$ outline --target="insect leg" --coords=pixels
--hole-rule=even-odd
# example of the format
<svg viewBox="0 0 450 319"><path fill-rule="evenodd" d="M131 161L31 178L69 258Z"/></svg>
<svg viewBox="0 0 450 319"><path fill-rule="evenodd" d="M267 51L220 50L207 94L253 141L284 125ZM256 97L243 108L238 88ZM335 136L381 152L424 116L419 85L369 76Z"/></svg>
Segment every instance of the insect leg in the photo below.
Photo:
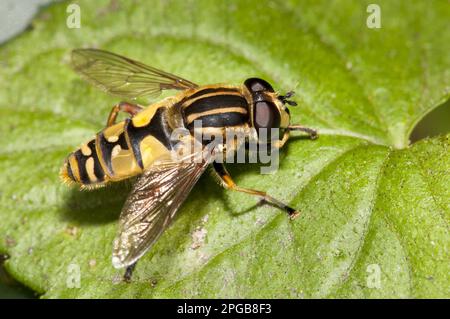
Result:
<svg viewBox="0 0 450 319"><path fill-rule="evenodd" d="M290 136L290 130L288 129L287 128L284 132L283 136L281 140L278 140L273 144L275 148L279 148L278 149L282 148L289 138Z"/></svg>
<svg viewBox="0 0 450 319"><path fill-rule="evenodd" d="M135 263L127 267L124 274L123 279L126 283L130 283L131 281L132 274L134 269L136 265L136 261Z"/></svg>
<svg viewBox="0 0 450 319"><path fill-rule="evenodd" d="M290 125L289 127L288 125L288 130L293 131L302 131L308 133L308 134L311 139L315 139L318 138L318 134L316 130L306 127L299 125Z"/></svg>
<svg viewBox="0 0 450 319"><path fill-rule="evenodd" d="M107 123L107 127L108 127L115 124L117 117L119 112L124 112L128 113L133 116L140 112L142 109L142 107L136 104L132 104L127 102L120 102L120 103L114 106L111 111L108 117Z"/></svg>
<svg viewBox="0 0 450 319"><path fill-rule="evenodd" d="M300 213L300 212L287 205L280 201L274 198L262 191L240 187L241 186L236 185L232 178L222 163L213 162L213 167L215 172L219 178L223 186L228 189L236 191L245 193L259 197L263 201L272 205L282 210L286 211L291 219L295 219Z"/></svg>

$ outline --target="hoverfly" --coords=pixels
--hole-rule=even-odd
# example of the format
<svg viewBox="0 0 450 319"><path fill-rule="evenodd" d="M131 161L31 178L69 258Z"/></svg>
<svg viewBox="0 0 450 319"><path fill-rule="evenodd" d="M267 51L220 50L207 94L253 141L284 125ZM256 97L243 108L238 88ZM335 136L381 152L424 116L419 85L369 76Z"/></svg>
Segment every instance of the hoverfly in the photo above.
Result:
<svg viewBox="0 0 450 319"><path fill-rule="evenodd" d="M68 156L61 170L61 177L64 182L90 189L134 176L138 177L121 211L118 234L114 242L112 263L115 268L126 268L125 279L129 281L135 262L147 252L170 223L193 187L207 167L211 166L221 185L225 188L259 197L263 201L284 210L293 220L299 212L262 191L244 188L236 185L223 163L215 159L217 153L204 151L211 139L198 141L194 136L194 122L200 120L202 124L201 130L220 135L227 129L244 131L249 139L258 139L258 130L274 128L282 130L282 138L275 141L276 147L281 148L288 140L290 131L304 131L312 138L318 137L315 130L299 125L291 125L289 111L286 105L297 105L289 99L293 94L279 95L267 81L256 78L249 78L241 85L210 85L200 86L192 82L114 53L95 49L77 49L72 51L72 67L87 81L106 92L128 99L156 96L164 90L181 90L179 94L168 97L145 108L129 102L121 102L113 107L108 117L106 127L99 132L94 137ZM202 155L198 161L175 160L172 152L179 152L179 141L172 140L170 136L176 128L185 128L189 133L184 138L184 145L200 143L201 147L196 150ZM121 122L116 121L119 112L126 112L131 116ZM220 152L234 153L239 145L227 148L223 144Z"/></svg>

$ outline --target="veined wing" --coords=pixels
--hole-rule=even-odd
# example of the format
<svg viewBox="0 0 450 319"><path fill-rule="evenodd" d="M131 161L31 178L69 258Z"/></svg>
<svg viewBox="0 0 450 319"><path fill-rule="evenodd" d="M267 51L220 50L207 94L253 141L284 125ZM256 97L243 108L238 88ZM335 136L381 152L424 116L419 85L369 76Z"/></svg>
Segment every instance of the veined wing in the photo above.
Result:
<svg viewBox="0 0 450 319"><path fill-rule="evenodd" d="M77 49L72 51L72 67L86 80L95 86L113 95L134 99L139 97L152 96L156 96L160 94L162 90L170 89L183 90L197 87L198 85L175 75L162 71L139 62L107 51L95 49Z"/></svg>
<svg viewBox="0 0 450 319"><path fill-rule="evenodd" d="M133 187L132 191L126 201L121 213L119 225L119 233L114 243L112 263L115 268L122 268L134 264L156 241L173 219L180 206L184 201L210 162L206 159L201 162L174 162L159 165L140 176Z"/></svg>

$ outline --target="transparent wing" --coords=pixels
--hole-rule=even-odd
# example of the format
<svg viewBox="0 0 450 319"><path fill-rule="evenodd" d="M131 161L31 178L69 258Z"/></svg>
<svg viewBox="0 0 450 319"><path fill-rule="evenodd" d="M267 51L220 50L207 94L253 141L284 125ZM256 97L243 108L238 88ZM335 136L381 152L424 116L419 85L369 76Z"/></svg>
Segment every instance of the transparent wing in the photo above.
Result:
<svg viewBox="0 0 450 319"><path fill-rule="evenodd" d="M179 163L170 163L159 165L151 170L145 172L139 177L126 201L121 213L119 225L119 232L114 244L112 265L117 268L126 267L136 262L153 244L167 227L186 198L208 165L209 160L198 163L193 162Z"/></svg>
<svg viewBox="0 0 450 319"><path fill-rule="evenodd" d="M169 89L183 90L197 87L197 85L187 80L171 74L146 65L137 61L106 51L94 49L77 49L72 51L72 58L71 63L73 68L86 80L102 90L114 95L133 99L139 97L152 96L156 96L160 94L162 90Z"/></svg>

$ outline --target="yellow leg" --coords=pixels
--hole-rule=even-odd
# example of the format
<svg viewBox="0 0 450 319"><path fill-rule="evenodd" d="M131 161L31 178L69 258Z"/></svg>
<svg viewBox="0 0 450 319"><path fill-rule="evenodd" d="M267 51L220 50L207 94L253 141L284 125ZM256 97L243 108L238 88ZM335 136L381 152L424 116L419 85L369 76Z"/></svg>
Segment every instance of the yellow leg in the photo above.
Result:
<svg viewBox="0 0 450 319"><path fill-rule="evenodd" d="M313 140L318 138L318 134L316 130L298 125L290 125L284 132L282 139L277 141L274 143L274 147L279 149L283 147L284 145L288 140L290 136L290 132L295 130L299 131L303 131L307 133L308 133L309 137Z"/></svg>
<svg viewBox="0 0 450 319"><path fill-rule="evenodd" d="M274 143L274 147L279 149L283 147L284 145L288 140L290 136L290 130L288 129L287 128L284 132L282 139L277 141Z"/></svg>
<svg viewBox="0 0 450 319"><path fill-rule="evenodd" d="M295 219L301 213L280 201L272 197L265 192L257 190L245 188L236 185L232 178L222 163L213 162L213 167L217 175L220 179L224 187L228 189L249 194L258 197L265 202L275 206L276 207L287 212L290 218L291 219Z"/></svg>
<svg viewBox="0 0 450 319"><path fill-rule="evenodd" d="M114 125L116 122L117 117L119 112L124 112L128 113L133 116L140 112L143 109L139 105L126 102L120 102L120 103L114 106L111 111L108 117L107 123L107 127Z"/></svg>
<svg viewBox="0 0 450 319"><path fill-rule="evenodd" d="M303 125L292 125L288 126L287 130L292 131L302 131L308 133L308 134L311 139L315 139L318 138L318 134L316 130L302 126Z"/></svg>

